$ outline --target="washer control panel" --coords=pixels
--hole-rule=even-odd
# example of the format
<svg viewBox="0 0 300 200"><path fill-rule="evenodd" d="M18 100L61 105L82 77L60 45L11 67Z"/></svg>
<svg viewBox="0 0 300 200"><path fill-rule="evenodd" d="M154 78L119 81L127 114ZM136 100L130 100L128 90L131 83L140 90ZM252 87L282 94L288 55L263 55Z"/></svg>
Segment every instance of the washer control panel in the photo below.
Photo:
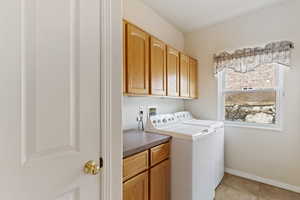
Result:
<svg viewBox="0 0 300 200"><path fill-rule="evenodd" d="M184 121L188 120L193 119L193 117L191 113L187 111L181 111L183 112L178 112L174 113L174 114L178 121Z"/></svg>
<svg viewBox="0 0 300 200"><path fill-rule="evenodd" d="M160 127L165 126L178 122L178 120L175 116L174 114L162 114L158 115L150 117L150 120L153 126L157 128Z"/></svg>
<svg viewBox="0 0 300 200"><path fill-rule="evenodd" d="M181 111L183 112L178 112L170 114L161 114L153 116L150 116L149 120L152 126L156 128L157 128L170 125L176 123L188 120L193 119L192 115L191 113L186 111Z"/></svg>

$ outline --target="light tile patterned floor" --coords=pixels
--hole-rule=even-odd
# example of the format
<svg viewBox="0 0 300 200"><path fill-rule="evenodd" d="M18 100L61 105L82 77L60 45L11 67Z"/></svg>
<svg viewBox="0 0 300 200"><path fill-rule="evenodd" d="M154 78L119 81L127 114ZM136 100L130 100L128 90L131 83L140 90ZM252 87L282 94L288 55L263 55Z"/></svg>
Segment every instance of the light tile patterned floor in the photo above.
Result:
<svg viewBox="0 0 300 200"><path fill-rule="evenodd" d="M288 191L271 186L246 179L227 174L226 173L219 187L217 188L215 200L300 200L300 194Z"/></svg>

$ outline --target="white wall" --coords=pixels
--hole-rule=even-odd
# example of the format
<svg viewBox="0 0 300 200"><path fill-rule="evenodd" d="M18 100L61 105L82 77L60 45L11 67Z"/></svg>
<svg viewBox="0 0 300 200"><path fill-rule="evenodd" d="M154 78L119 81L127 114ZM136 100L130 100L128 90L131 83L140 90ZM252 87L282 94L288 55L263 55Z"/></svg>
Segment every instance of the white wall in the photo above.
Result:
<svg viewBox="0 0 300 200"><path fill-rule="evenodd" d="M191 33L186 34L185 47L186 52L193 56L199 58L200 70L199 69L200 99L186 102L186 108L190 110L199 117L210 119L217 119L217 81L213 74L213 54L229 49L234 49L265 44L272 41L285 40L290 40L295 42L296 49L293 54L293 68L286 73L285 86L286 95L284 99L284 130L281 132L253 129L226 127L225 146L225 153L226 167L231 169L238 170L251 174L296 186L300 186L300 86L300 27L299 23L300 15L300 1L296 0L290 0L283 3L240 17L229 20L223 23L208 27L202 29Z"/></svg>
<svg viewBox="0 0 300 200"><path fill-rule="evenodd" d="M134 24L168 44L179 50L183 50L184 46L184 35L173 26L164 19L157 14L154 10L147 6L140 0L123 0L123 18Z"/></svg>
<svg viewBox="0 0 300 200"><path fill-rule="evenodd" d="M152 9L148 7L140 0L123 0L123 18L134 24L138 26L149 33L162 40L166 43L182 51L184 47L184 35L161 17L155 13ZM158 112L162 113L173 112L183 110L184 106L184 100L166 99L143 97L126 97L126 95L123 99L123 128L126 129L137 128L136 118L139 105L143 105L145 109L151 105L158 105Z"/></svg>

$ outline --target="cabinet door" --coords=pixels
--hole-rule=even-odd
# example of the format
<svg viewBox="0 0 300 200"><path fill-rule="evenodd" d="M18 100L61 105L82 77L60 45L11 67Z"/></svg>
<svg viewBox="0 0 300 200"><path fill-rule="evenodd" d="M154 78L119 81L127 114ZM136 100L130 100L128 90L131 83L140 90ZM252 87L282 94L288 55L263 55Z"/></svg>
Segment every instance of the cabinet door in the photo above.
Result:
<svg viewBox="0 0 300 200"><path fill-rule="evenodd" d="M175 96L175 97L179 96L179 52L176 50L168 46L167 49L167 96Z"/></svg>
<svg viewBox="0 0 300 200"><path fill-rule="evenodd" d="M148 172L145 172L131 179L124 183L123 184L123 200L148 200L149 193L148 192Z"/></svg>
<svg viewBox="0 0 300 200"><path fill-rule="evenodd" d="M197 79L198 75L198 71L197 60L192 58L189 59L190 73L189 71L190 76L189 80L190 84L189 83L190 87L189 86L190 93L190 97L195 98L199 97L198 96L198 81Z"/></svg>
<svg viewBox="0 0 300 200"><path fill-rule="evenodd" d="M152 168L151 167L150 174L150 200L170 200L170 161L169 159L165 161Z"/></svg>
<svg viewBox="0 0 300 200"><path fill-rule="evenodd" d="M185 55L182 53L180 53L180 96L183 97L189 97L189 64L189 57Z"/></svg>
<svg viewBox="0 0 300 200"><path fill-rule="evenodd" d="M152 95L162 95L162 96L166 95L166 45L161 41L153 37L151 37L151 41L150 46L151 44L150 55L150 81L151 85L150 86L150 90Z"/></svg>
<svg viewBox="0 0 300 200"><path fill-rule="evenodd" d="M149 35L136 27L128 23L127 28L127 35L126 52L127 74L127 92L133 94L148 94L149 92L149 53Z"/></svg>
<svg viewBox="0 0 300 200"><path fill-rule="evenodd" d="M148 169L149 163L149 154L147 149L146 151L136 154L127 158L123 159L123 181L125 181L138 174Z"/></svg>
<svg viewBox="0 0 300 200"><path fill-rule="evenodd" d="M126 77L127 79L126 66L126 28L127 24L126 21L123 21L123 93L126 93L127 92Z"/></svg>

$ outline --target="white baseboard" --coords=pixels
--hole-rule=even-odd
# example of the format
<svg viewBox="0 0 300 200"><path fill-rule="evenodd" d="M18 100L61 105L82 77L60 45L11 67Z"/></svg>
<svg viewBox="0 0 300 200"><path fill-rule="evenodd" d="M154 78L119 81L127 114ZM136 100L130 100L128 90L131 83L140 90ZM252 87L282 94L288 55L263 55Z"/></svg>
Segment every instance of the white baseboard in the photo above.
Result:
<svg viewBox="0 0 300 200"><path fill-rule="evenodd" d="M300 187L291 185L289 184L284 183L274 180L266 178L263 178L252 174L246 173L241 171L228 168L225 168L225 171L226 173L241 177L255 181L270 185L287 190L295 192L300 193Z"/></svg>

